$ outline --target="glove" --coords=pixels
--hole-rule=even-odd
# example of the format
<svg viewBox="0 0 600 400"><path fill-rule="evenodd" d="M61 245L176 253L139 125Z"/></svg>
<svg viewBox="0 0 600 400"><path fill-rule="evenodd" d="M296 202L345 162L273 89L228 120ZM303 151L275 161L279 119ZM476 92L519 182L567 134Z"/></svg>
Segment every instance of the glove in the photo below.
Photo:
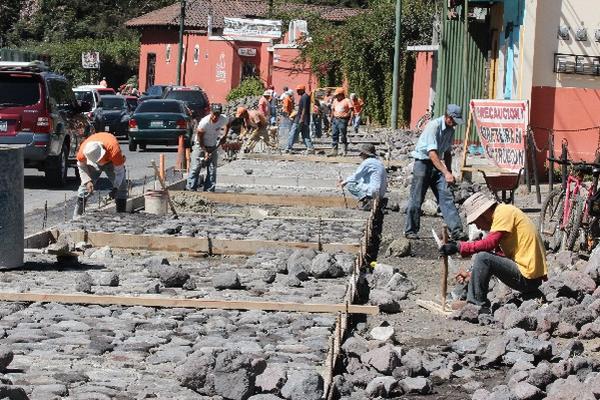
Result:
<svg viewBox="0 0 600 400"><path fill-rule="evenodd" d="M116 197L117 192L118 190L117 188L113 188L113 190L112 188L108 195L110 199L115 199Z"/></svg>
<svg viewBox="0 0 600 400"><path fill-rule="evenodd" d="M459 252L459 246L457 242L452 241L445 244L443 244L439 249L440 254L444 256L450 256L455 254Z"/></svg>

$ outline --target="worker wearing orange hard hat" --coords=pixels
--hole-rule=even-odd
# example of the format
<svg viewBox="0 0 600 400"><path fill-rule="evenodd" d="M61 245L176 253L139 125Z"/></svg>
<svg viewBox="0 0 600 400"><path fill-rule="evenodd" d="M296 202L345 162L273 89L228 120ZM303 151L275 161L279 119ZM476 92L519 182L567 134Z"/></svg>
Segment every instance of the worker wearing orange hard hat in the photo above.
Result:
<svg viewBox="0 0 600 400"><path fill-rule="evenodd" d="M286 151L286 153L290 153L299 133L300 133L303 141L306 147L306 154L314 154L315 152L310 136L311 106L311 101L310 97L306 92L306 86L302 84L296 86L296 91L300 98L298 105L298 111L294 119L289 135Z"/></svg>

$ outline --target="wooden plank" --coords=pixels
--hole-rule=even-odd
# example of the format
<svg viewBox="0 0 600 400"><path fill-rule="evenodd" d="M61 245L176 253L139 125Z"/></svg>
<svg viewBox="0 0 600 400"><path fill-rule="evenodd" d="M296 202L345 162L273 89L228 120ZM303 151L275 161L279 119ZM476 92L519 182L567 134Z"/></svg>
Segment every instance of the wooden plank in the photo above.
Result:
<svg viewBox="0 0 600 400"><path fill-rule="evenodd" d="M346 208L344 198L340 196L321 196L299 195L254 194L252 193L228 193L206 192L194 192L172 191L174 197L179 195L189 197L195 197L215 203L243 205L259 205L294 206L311 207ZM348 200L349 206L354 207L358 206L358 201L352 198Z"/></svg>
<svg viewBox="0 0 600 400"><path fill-rule="evenodd" d="M416 304L425 309L432 312L437 313L441 315L447 316L451 314L452 314L452 312L443 310L442 306L440 304L427 300L416 299Z"/></svg>
<svg viewBox="0 0 600 400"><path fill-rule="evenodd" d="M54 229L50 229L48 230L39 232L28 236L24 238L24 248L42 248L46 247L50 244L56 242L59 234L58 230Z"/></svg>
<svg viewBox="0 0 600 400"><path fill-rule="evenodd" d="M79 231L70 233L73 241L85 241L95 247L102 247L107 246L115 248L137 249L141 250L196 253L209 253L209 239L160 235L141 235L99 232L90 232ZM221 255L251 255L263 248L304 248L319 249L319 244L315 242L296 242L261 240L242 240L210 239L210 253ZM340 251L354 253L358 251L359 245L355 244L335 243L322 244L323 251L333 252Z"/></svg>
<svg viewBox="0 0 600 400"><path fill-rule="evenodd" d="M129 296L113 296L78 294L21 293L14 293L6 292L0 294L0 301L21 302L51 302L67 304L83 304L136 306L203 309L246 310L278 311L291 312L324 313L332 313L345 312L355 314L375 315L379 313L378 306L372 306L337 304L302 303L282 302L248 301L215 300L203 299L179 299L144 296L135 297Z"/></svg>
<svg viewBox="0 0 600 400"><path fill-rule="evenodd" d="M361 158L356 156L336 157L331 157L316 155L283 155L254 153L244 154L244 158L249 159L283 161L317 162L326 163L360 164L363 160ZM398 160L390 160L390 166L401 166L401 162Z"/></svg>

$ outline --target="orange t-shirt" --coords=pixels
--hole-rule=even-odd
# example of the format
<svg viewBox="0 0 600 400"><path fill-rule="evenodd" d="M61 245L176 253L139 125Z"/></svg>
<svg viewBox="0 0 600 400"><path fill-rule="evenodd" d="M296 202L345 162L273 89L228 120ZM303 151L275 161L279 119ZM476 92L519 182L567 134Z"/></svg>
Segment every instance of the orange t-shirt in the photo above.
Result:
<svg viewBox="0 0 600 400"><path fill-rule="evenodd" d="M294 104L292 99L291 96L285 96L282 102L282 111L288 114L288 115L292 113L293 111Z"/></svg>
<svg viewBox="0 0 600 400"><path fill-rule="evenodd" d="M264 96L259 99L258 108L259 112L264 115L262 116L269 117L270 115L270 105L268 100L267 100Z"/></svg>
<svg viewBox="0 0 600 400"><path fill-rule="evenodd" d="M115 166L120 166L125 164L125 158L121 151L121 149L117 139L111 133L99 132L88 137L80 146L77 155L77 160L83 163L87 163L87 159L83 152L84 147L87 142L100 142L106 151L104 156L98 163L101 165L111 163Z"/></svg>
<svg viewBox="0 0 600 400"><path fill-rule="evenodd" d="M252 110L250 111L249 112L249 119L250 125L255 127L262 128L267 126L267 122L266 118L260 111L256 110Z"/></svg>
<svg viewBox="0 0 600 400"><path fill-rule="evenodd" d="M345 98L339 102L336 98L333 102L332 107L333 116L337 118L349 118L351 113L352 107L352 102L347 98Z"/></svg>
<svg viewBox="0 0 600 400"><path fill-rule="evenodd" d="M352 101L353 105L353 109L355 114L359 114L362 110L364 105L364 101L362 99L358 98L357 99Z"/></svg>

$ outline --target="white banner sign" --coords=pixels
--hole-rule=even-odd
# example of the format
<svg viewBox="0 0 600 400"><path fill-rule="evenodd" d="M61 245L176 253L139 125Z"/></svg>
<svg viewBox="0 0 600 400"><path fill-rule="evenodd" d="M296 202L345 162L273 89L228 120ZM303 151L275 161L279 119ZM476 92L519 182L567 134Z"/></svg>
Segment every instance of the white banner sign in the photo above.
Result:
<svg viewBox="0 0 600 400"><path fill-rule="evenodd" d="M238 55L247 57L251 57L256 56L257 52L256 48L239 48L238 51Z"/></svg>
<svg viewBox="0 0 600 400"><path fill-rule="evenodd" d="M279 39L282 34L282 22L278 20L247 19L237 18L224 18L224 26L223 35L230 37L247 37L270 38Z"/></svg>
<svg viewBox="0 0 600 400"><path fill-rule="evenodd" d="M100 65L99 52L83 52L82 55L82 67L85 69L99 69Z"/></svg>

